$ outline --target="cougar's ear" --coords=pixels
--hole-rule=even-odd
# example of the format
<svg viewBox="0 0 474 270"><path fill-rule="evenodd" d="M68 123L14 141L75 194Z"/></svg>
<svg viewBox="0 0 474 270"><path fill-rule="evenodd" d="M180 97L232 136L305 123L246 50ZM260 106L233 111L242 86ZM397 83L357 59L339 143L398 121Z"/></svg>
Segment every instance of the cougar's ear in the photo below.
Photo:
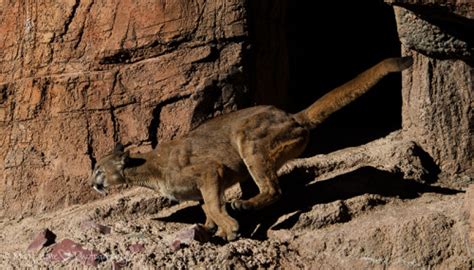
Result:
<svg viewBox="0 0 474 270"><path fill-rule="evenodd" d="M113 152L116 153L122 153L124 152L124 148L125 148L123 144L119 142L120 143L117 143L115 147Z"/></svg>

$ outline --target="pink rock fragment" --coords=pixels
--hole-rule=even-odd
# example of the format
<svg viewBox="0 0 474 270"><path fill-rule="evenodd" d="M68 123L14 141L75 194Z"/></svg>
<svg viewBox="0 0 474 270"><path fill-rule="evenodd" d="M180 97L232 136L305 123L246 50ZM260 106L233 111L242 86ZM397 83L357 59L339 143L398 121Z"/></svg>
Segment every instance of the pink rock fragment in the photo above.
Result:
<svg viewBox="0 0 474 270"><path fill-rule="evenodd" d="M45 229L38 234L28 247L27 250L30 251L38 251L42 249L42 248L50 245L54 243L55 242L56 236L53 232L48 229Z"/></svg>
<svg viewBox="0 0 474 270"><path fill-rule="evenodd" d="M170 247L172 251L176 251L185 246L187 246L179 241L181 240L175 240L171 243Z"/></svg>
<svg viewBox="0 0 474 270"><path fill-rule="evenodd" d="M86 220L81 223L81 228L84 230L93 229L97 231L102 234L108 234L111 232L111 228L108 226L102 225L95 222L94 221Z"/></svg>
<svg viewBox="0 0 474 270"><path fill-rule="evenodd" d="M205 228L200 225L193 225L178 232L175 236L173 241L172 241L170 246L173 251L175 251L181 248L182 247L189 245L192 241L197 241L202 243L207 242L210 240L210 236L208 232Z"/></svg>
<svg viewBox="0 0 474 270"><path fill-rule="evenodd" d="M128 247L129 251L131 251L133 253L139 253L145 250L145 248L143 244L133 244Z"/></svg>
<svg viewBox="0 0 474 270"><path fill-rule="evenodd" d="M122 261L116 262L118 261L114 260L112 262L112 270L119 270L125 267L126 267L126 261Z"/></svg>
<svg viewBox="0 0 474 270"><path fill-rule="evenodd" d="M59 243L53 246L52 250L46 255L46 260L50 262L62 262L70 260L76 258L84 264L88 266L97 266L99 262L104 261L104 256L98 252L94 250L91 251L83 248L82 245L76 243L69 239L64 239Z"/></svg>

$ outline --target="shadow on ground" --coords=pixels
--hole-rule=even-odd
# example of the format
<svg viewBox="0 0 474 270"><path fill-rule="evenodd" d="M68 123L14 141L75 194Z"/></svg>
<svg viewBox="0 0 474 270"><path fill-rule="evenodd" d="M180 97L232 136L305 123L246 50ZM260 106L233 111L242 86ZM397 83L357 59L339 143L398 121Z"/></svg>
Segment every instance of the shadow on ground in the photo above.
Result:
<svg viewBox="0 0 474 270"><path fill-rule="evenodd" d="M267 208L257 211L238 212L228 207L229 214L239 220L241 236L257 239L265 239L268 229L275 224L279 218L286 214L299 211L283 224L279 225L279 229L289 229L297 222L300 215L310 210L315 205L329 203L340 200L345 200L365 194L374 194L389 198L408 199L414 199L425 193L435 193L443 195L453 195L464 191L426 184L411 180L404 179L399 175L367 167L332 179L306 185L309 181L304 181L305 177L298 173L293 173L281 178L280 182L283 194L280 200ZM159 220L186 223L204 223L205 217L199 205L183 209L165 218ZM251 197L257 190L253 183L244 184L245 197Z"/></svg>

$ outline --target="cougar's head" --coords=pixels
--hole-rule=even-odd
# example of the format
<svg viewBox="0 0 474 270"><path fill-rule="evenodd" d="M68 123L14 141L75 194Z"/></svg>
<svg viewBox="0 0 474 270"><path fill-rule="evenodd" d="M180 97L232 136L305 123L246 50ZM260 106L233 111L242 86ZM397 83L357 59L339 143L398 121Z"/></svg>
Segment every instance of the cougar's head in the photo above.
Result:
<svg viewBox="0 0 474 270"><path fill-rule="evenodd" d="M106 195L106 188L113 185L122 184L126 182L126 180L123 174L124 168L129 156L129 152L127 151L124 152L124 145L118 144L112 152L106 155L99 160L96 165L94 169L90 178L90 182L93 188L98 192L102 194Z"/></svg>

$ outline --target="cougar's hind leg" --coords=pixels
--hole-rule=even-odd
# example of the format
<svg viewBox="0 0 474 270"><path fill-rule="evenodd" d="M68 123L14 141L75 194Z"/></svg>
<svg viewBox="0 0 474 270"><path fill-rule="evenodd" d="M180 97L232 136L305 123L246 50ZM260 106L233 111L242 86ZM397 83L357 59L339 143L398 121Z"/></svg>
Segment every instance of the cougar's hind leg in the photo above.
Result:
<svg viewBox="0 0 474 270"><path fill-rule="evenodd" d="M248 141L242 138L239 142L239 150L241 157L245 164L252 178L256 184L259 190L259 194L247 200L236 200L232 202L231 207L237 210L260 209L274 202L280 197L281 193L276 172L274 161L273 162L263 155L268 151L262 151L257 143L253 141Z"/></svg>
<svg viewBox="0 0 474 270"><path fill-rule="evenodd" d="M246 159L245 160L246 165L259 190L259 194L247 200L237 200L233 201L231 205L234 209L238 210L259 209L269 205L278 200L281 195L281 190L278 183L278 179L273 166L267 162L260 156L253 156Z"/></svg>
<svg viewBox="0 0 474 270"><path fill-rule="evenodd" d="M288 120L277 124L280 128L269 129L269 132L262 132L261 136L254 136L245 131L236 132L235 139L237 149L250 175L259 189L259 194L247 200L236 200L231 203L232 208L237 210L258 209L268 206L278 200L281 196L281 191L277 174L277 169L290 159L299 156L304 150L308 142L309 134L308 130L300 126L295 122Z"/></svg>

